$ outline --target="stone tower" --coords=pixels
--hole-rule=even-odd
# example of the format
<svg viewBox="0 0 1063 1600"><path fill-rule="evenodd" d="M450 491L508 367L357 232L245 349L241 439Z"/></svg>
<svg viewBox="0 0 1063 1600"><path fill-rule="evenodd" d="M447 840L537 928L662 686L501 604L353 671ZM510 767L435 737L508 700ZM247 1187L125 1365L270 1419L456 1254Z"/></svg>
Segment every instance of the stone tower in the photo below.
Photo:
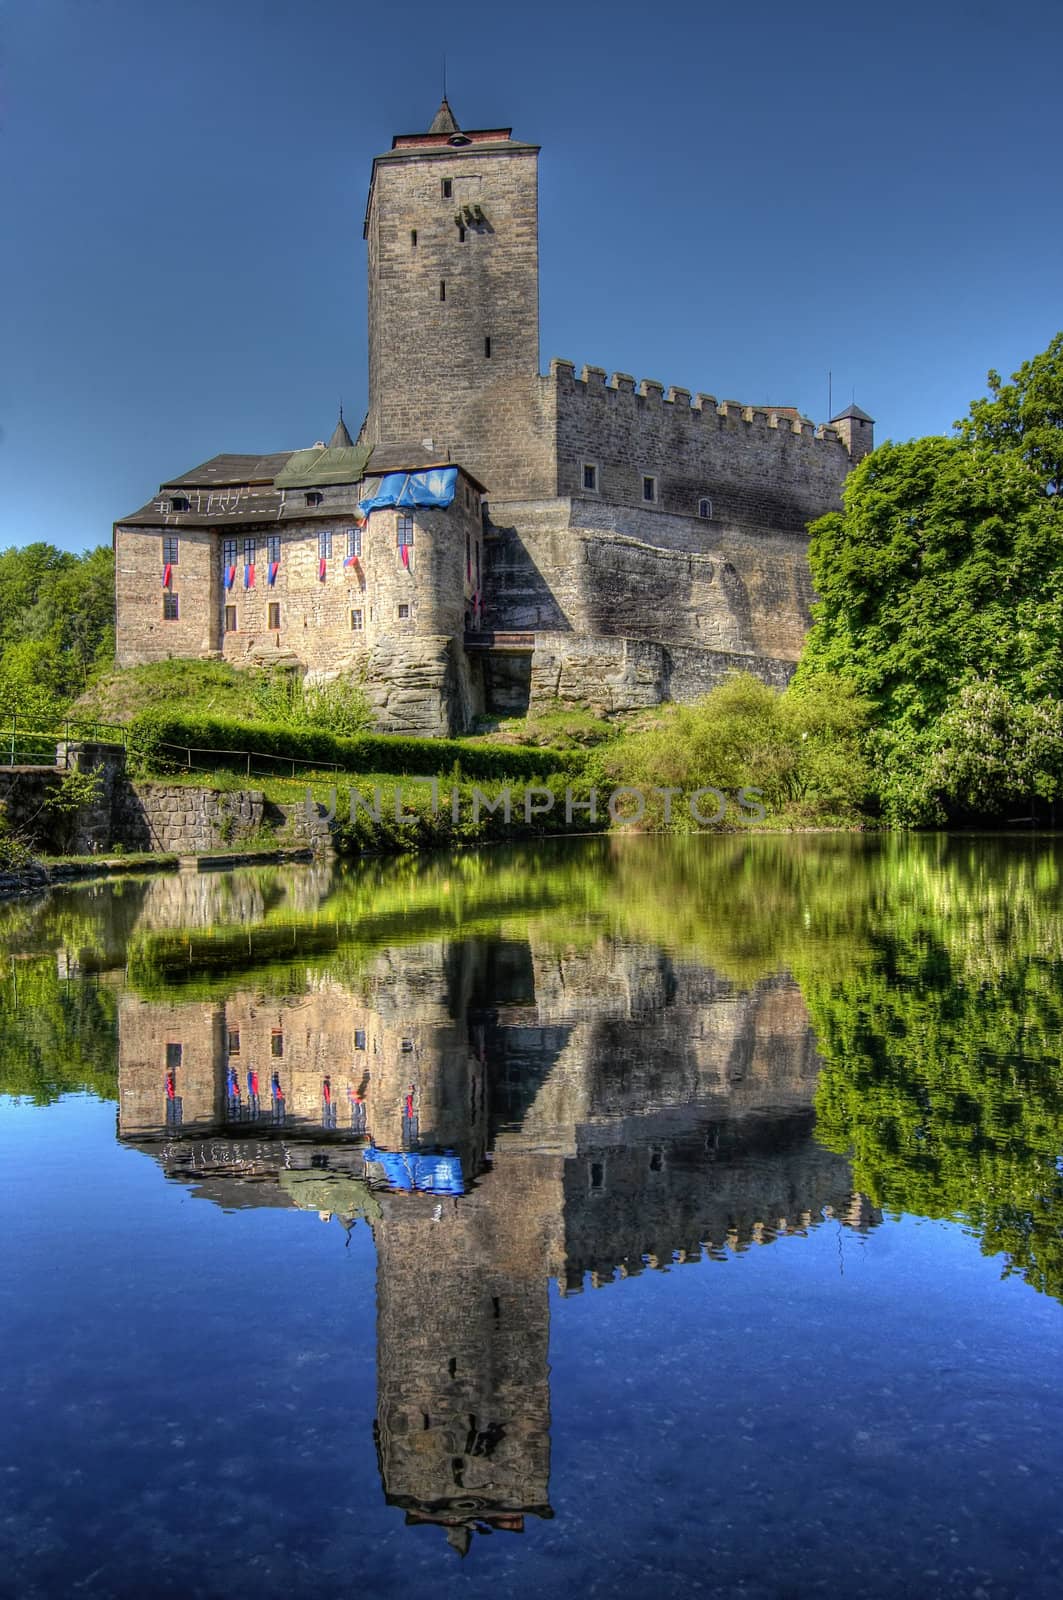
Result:
<svg viewBox="0 0 1063 1600"><path fill-rule="evenodd" d="M529 459L529 434L541 435L538 333L538 146L513 141L509 128L462 132L445 99L427 133L395 136L391 151L375 158L365 220L368 247L369 397L365 442L406 456L459 462L484 482L490 493L512 495L539 480Z"/></svg>
<svg viewBox="0 0 1063 1600"><path fill-rule="evenodd" d="M847 449L852 465L856 465L874 449L874 419L854 404L830 420L830 426L835 430Z"/></svg>

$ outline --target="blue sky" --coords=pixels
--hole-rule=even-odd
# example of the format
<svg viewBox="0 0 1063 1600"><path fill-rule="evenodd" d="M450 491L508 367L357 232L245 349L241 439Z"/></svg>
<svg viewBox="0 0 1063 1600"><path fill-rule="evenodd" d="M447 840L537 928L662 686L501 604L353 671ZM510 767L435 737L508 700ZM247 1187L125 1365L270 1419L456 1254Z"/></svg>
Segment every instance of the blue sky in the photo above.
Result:
<svg viewBox="0 0 1063 1600"><path fill-rule="evenodd" d="M349 0L7 0L2 31L4 208L10 243L2 264L4 377L0 377L1 545L46 539L75 550L109 540L112 521L143 503L161 482L218 452L297 449L331 430L340 396L353 429L365 408L365 266L361 227L370 162L396 132L425 129L438 104L444 51L452 105L465 127L511 125L517 137L541 143L542 364L554 355L752 402L792 404L823 420L831 368L836 410L854 398L877 419L879 439L948 430L995 367L1008 374L1063 327L1063 239L1058 116L1063 10L1047 0L830 7L678 0L656 7L620 1L522 7L473 0L372 7Z"/></svg>

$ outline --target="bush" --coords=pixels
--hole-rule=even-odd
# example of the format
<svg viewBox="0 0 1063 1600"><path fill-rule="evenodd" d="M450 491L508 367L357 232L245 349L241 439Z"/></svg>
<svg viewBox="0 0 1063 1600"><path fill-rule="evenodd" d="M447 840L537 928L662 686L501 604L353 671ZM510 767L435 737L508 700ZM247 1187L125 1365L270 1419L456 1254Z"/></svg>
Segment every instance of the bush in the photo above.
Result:
<svg viewBox="0 0 1063 1600"><path fill-rule="evenodd" d="M780 693L751 676L736 676L693 705L669 707L655 728L624 738L589 757L588 766L601 780L644 787L671 787L686 793L710 785L732 796L742 789L758 790L770 817L782 815L794 822L853 821L859 817L871 791L871 774L862 747L868 708L843 681L814 678ZM683 806L672 814L684 817Z"/></svg>
<svg viewBox="0 0 1063 1600"><path fill-rule="evenodd" d="M143 769L164 771L182 767L181 749L217 752L218 766L244 767L247 752L252 753L251 772L280 771L279 763L261 761L256 769L254 755L284 758L301 763L333 764L348 773L390 773L403 776L434 776L452 772L465 779L539 778L578 767L576 759L556 751L483 745L467 741L366 734L341 738L323 728L297 729L279 724L263 724L249 727L243 722L220 718L155 712L138 715L130 725L130 741Z"/></svg>

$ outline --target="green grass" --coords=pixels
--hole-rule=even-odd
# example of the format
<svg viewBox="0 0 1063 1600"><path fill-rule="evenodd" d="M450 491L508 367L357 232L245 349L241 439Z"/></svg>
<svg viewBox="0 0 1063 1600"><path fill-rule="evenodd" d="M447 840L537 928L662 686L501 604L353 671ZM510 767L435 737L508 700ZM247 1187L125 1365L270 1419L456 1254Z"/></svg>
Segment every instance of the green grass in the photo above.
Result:
<svg viewBox="0 0 1063 1600"><path fill-rule="evenodd" d="M71 715L92 717L104 721L126 723L142 712L157 709L160 704L179 706L184 711L216 715L247 716L249 708L249 672L219 661L175 659L124 669L114 669L101 678L81 696L71 709Z"/></svg>

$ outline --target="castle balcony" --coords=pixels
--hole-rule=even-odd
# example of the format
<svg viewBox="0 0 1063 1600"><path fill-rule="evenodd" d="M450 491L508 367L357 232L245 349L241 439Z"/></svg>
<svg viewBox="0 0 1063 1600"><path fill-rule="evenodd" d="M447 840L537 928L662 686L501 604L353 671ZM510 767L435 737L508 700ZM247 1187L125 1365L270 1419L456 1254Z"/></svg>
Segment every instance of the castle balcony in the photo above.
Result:
<svg viewBox="0 0 1063 1600"><path fill-rule="evenodd" d="M536 635L532 632L503 632L487 631L475 632L467 631L464 636L464 648L467 653L484 653L488 652L521 655L531 654L535 650Z"/></svg>

